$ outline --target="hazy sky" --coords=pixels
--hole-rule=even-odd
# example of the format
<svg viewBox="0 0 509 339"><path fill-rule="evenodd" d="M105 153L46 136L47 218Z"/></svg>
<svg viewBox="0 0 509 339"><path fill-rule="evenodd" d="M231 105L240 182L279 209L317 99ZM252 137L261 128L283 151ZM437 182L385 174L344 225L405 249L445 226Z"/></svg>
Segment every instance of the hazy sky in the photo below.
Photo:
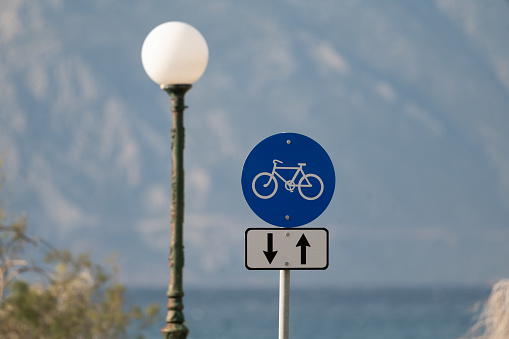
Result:
<svg viewBox="0 0 509 339"><path fill-rule="evenodd" d="M509 2L502 0L368 1L262 1L243 3L231 0L211 1L90 1L84 4L67 1L13 0L0 4L0 150L7 176L5 196L14 212L28 212L31 234L43 236L57 246L70 248L77 252L91 251L96 259L118 251L123 281L130 284L166 285L168 278L170 179L170 128L169 98L145 75L140 61L141 45L150 30L165 21L185 21L200 30L209 44L210 58L206 72L186 96L186 149L185 282L196 285L272 285L278 278L277 272L247 271L244 267L244 231L250 227L270 227L252 212L242 196L240 176L245 158L258 142L278 132L297 132L313 138L329 153L336 172L336 191L328 209L307 227L326 227L330 234L330 267L324 272L296 272L294 284L311 285L470 283L488 283L509 276L509 39Z"/></svg>

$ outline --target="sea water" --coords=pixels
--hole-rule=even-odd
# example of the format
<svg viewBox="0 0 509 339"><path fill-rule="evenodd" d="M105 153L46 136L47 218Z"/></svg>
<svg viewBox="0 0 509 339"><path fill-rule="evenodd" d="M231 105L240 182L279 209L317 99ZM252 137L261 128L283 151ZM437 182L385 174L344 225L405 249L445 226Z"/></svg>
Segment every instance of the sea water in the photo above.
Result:
<svg viewBox="0 0 509 339"><path fill-rule="evenodd" d="M292 288L290 294L290 339L308 339L312 338L329 339L448 339L458 338L465 334L475 321L476 310L481 302L488 297L490 290L486 287L450 287L398 288ZM190 331L188 339L245 339L278 338L278 289L205 289L191 288L186 290L184 299L186 324ZM128 289L126 296L128 303L143 306L156 302L161 304L161 312L163 319L144 333L146 338L162 338L160 330L164 325L165 306L167 301L164 289Z"/></svg>

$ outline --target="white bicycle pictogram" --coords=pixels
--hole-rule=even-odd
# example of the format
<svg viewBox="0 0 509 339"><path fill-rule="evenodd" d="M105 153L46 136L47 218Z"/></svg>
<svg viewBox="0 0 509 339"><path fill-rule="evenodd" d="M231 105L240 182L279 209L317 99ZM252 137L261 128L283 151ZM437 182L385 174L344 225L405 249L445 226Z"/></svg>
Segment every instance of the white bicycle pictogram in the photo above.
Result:
<svg viewBox="0 0 509 339"><path fill-rule="evenodd" d="M280 178L285 183L285 187L288 191L293 192L296 186L300 194L305 200L316 200L322 195L324 187L322 179L315 174L304 174L303 168L307 163L298 163L298 167L278 167L277 164L281 164L284 162L274 159L273 162L274 165L271 173L267 172L261 172L254 177L252 184L252 189L256 196L262 199L269 199L276 194L278 187L278 182L276 176ZM274 183L274 187L269 189L270 194L266 195L260 194L256 189L256 182L258 179L267 176L267 183L263 184L263 187L269 187L270 183ZM275 170L296 170L291 180L286 180ZM316 189L312 190L311 192L314 196L306 195L301 188L307 188L316 187L310 182L312 181L320 186L319 192L315 195ZM302 175L297 185L295 181L300 172ZM314 181L309 179L315 179L319 182Z"/></svg>

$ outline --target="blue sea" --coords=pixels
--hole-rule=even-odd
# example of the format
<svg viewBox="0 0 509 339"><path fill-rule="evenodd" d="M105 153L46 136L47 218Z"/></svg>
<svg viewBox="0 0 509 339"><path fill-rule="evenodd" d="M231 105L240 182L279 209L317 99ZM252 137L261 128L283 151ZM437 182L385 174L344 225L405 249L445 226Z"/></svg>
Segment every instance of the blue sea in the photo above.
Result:
<svg viewBox="0 0 509 339"><path fill-rule="evenodd" d="M488 296L490 291L489 287L452 287L398 288L292 288L290 294L290 339L320 338L325 339L439 339L458 338L466 333L475 320L476 309ZM239 339L278 338L279 291L277 287L273 289L204 289L192 288L186 289L184 298L186 325L190 330L188 339ZM160 331L164 324L166 301L165 289L127 289L126 297L128 304L136 304L142 306L156 302L161 304L161 321L144 333L146 338L162 338Z"/></svg>

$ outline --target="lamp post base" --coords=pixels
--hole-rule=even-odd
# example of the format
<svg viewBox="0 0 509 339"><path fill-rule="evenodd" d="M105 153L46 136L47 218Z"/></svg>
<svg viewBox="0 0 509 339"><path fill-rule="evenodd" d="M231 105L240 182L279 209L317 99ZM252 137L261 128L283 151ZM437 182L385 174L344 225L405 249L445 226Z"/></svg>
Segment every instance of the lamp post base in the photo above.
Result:
<svg viewBox="0 0 509 339"><path fill-rule="evenodd" d="M188 335L189 331L189 330L185 325L177 323L167 323L163 328L161 331L162 335L163 335L163 339L186 339Z"/></svg>

